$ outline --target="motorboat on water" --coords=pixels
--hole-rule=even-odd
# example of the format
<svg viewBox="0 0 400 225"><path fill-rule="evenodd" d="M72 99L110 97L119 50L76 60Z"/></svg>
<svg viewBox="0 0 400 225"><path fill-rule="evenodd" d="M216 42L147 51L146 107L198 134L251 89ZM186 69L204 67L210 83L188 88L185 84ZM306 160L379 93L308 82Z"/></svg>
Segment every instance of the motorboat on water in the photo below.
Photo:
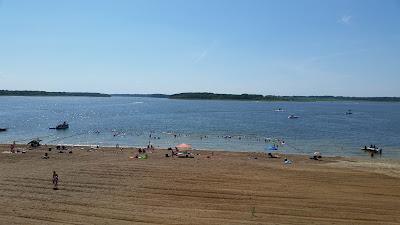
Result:
<svg viewBox="0 0 400 225"><path fill-rule="evenodd" d="M346 113L346 115L352 115L353 114L352 110L348 110Z"/></svg>
<svg viewBox="0 0 400 225"><path fill-rule="evenodd" d="M286 111L281 108L277 108L279 109L276 109L273 111L278 112L282 112Z"/></svg>
<svg viewBox="0 0 400 225"><path fill-rule="evenodd" d="M7 131L7 128L0 128L0 132L4 132Z"/></svg>
<svg viewBox="0 0 400 225"><path fill-rule="evenodd" d="M54 128L50 128L50 129L63 130L68 129L69 128L69 124L65 121L63 123L58 125Z"/></svg>
<svg viewBox="0 0 400 225"><path fill-rule="evenodd" d="M364 146L364 148L360 149L366 152L377 153L382 154L382 148L380 148L374 145L369 146L371 147Z"/></svg>
<svg viewBox="0 0 400 225"><path fill-rule="evenodd" d="M289 118L287 119L296 119L300 117L295 115L291 115L287 117Z"/></svg>

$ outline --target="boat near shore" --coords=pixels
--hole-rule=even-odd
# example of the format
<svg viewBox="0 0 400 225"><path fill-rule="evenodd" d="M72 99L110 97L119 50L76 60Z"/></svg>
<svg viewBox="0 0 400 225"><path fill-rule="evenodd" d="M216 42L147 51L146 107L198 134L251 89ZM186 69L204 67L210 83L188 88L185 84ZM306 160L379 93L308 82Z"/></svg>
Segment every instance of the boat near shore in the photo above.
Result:
<svg viewBox="0 0 400 225"><path fill-rule="evenodd" d="M61 124L60 124L53 128L48 128L51 129L60 130L64 130L69 128L69 124L65 121Z"/></svg>
<svg viewBox="0 0 400 225"><path fill-rule="evenodd" d="M363 148L360 149L366 152L373 153L377 153L382 154L382 148L379 148L375 146L366 147L366 146Z"/></svg>

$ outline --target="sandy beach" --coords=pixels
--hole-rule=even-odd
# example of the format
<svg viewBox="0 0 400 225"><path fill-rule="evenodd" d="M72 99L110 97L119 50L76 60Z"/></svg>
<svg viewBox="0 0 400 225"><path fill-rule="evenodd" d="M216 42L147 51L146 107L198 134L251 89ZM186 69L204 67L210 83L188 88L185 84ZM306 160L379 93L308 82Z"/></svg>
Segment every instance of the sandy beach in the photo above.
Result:
<svg viewBox="0 0 400 225"><path fill-rule="evenodd" d="M79 147L69 148L73 153L60 153L54 149L50 152L43 146L34 150L28 150L23 154L0 153L0 224L209 224L396 224L400 224L400 164L398 160L361 159L343 158L323 158L319 161L311 160L306 156L296 155L286 156L294 162L290 165L283 165L283 157L278 159L270 159L261 153L235 152L220 151L212 153L207 151L193 151L195 158L178 158L164 157L168 150L154 150L145 160L129 158L137 153L136 149L101 148L97 150L89 151L90 147ZM59 190L52 190L52 173L55 169L60 177ZM8 145L0 145L0 152L9 151ZM49 159L41 159L46 151L49 155ZM27 149L25 145L17 147L22 150Z"/></svg>

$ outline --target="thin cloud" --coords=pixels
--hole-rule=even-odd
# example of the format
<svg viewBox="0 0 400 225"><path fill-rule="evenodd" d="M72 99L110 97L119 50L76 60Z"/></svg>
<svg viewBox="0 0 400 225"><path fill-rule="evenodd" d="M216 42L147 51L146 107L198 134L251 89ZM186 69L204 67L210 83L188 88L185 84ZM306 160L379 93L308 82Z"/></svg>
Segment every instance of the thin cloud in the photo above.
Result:
<svg viewBox="0 0 400 225"><path fill-rule="evenodd" d="M345 15L341 16L339 20L337 21L342 24L349 25L351 23L352 17L351 15Z"/></svg>
<svg viewBox="0 0 400 225"><path fill-rule="evenodd" d="M208 50L210 49L206 48L208 49L204 49L202 53L198 56L196 58L194 62L196 64L203 60L203 58L205 58L208 54Z"/></svg>
<svg viewBox="0 0 400 225"><path fill-rule="evenodd" d="M330 54L317 56L314 56L304 60L304 61L297 66L296 67L297 70L304 70L309 67L316 63L318 63L324 60L329 59L346 56L351 55L368 52L369 51L373 50L372 48L366 49L368 48L360 48L362 49L358 49L340 52L335 52Z"/></svg>
<svg viewBox="0 0 400 225"><path fill-rule="evenodd" d="M196 64L200 62L207 57L210 51L216 46L217 42L215 39L210 46L206 48L195 58L194 63Z"/></svg>

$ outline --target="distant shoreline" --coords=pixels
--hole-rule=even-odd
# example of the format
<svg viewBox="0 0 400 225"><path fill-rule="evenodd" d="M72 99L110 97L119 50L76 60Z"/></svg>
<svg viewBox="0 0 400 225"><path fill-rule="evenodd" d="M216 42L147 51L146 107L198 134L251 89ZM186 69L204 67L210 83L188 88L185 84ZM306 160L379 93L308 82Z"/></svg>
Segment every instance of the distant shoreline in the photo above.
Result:
<svg viewBox="0 0 400 225"><path fill-rule="evenodd" d="M205 100L230 100L253 101L259 101L274 102L278 101L291 102L309 102L332 101L360 101L383 102L400 102L400 97L356 97L334 96L280 96L270 95L262 96L264 95L244 94L239 95L237 94L226 94L204 93L181 93L169 96L170 99L182 99Z"/></svg>
<svg viewBox="0 0 400 225"><path fill-rule="evenodd" d="M262 96L264 95L244 94L221 94L202 92L194 92L190 93L182 93L169 95L163 94L112 94L111 97L141 97L160 98L164 98L180 100L225 100L248 101L278 102L323 102L334 101L338 102L353 101L359 101L382 102L400 102L400 97L358 97L336 96L280 96L270 95Z"/></svg>
<svg viewBox="0 0 400 225"><path fill-rule="evenodd" d="M51 97L55 96L82 97L136 97L159 98L182 100L225 100L248 101L278 102L330 102L334 101L338 102L355 101L384 102L400 102L400 97L360 97L338 96L332 96L328 95L322 96L281 96L271 95L241 94L222 94L203 92L193 92L173 94L172 95L164 94L105 94L101 93L79 92L57 92L35 91L20 91L0 90L0 96L39 96L44 97L48 96Z"/></svg>
<svg viewBox="0 0 400 225"><path fill-rule="evenodd" d="M45 96L54 97L64 96L69 97L111 97L111 95L99 93L81 92L56 92L36 91L16 91L4 90L0 90L0 96L28 96L35 97L33 96L47 97Z"/></svg>

